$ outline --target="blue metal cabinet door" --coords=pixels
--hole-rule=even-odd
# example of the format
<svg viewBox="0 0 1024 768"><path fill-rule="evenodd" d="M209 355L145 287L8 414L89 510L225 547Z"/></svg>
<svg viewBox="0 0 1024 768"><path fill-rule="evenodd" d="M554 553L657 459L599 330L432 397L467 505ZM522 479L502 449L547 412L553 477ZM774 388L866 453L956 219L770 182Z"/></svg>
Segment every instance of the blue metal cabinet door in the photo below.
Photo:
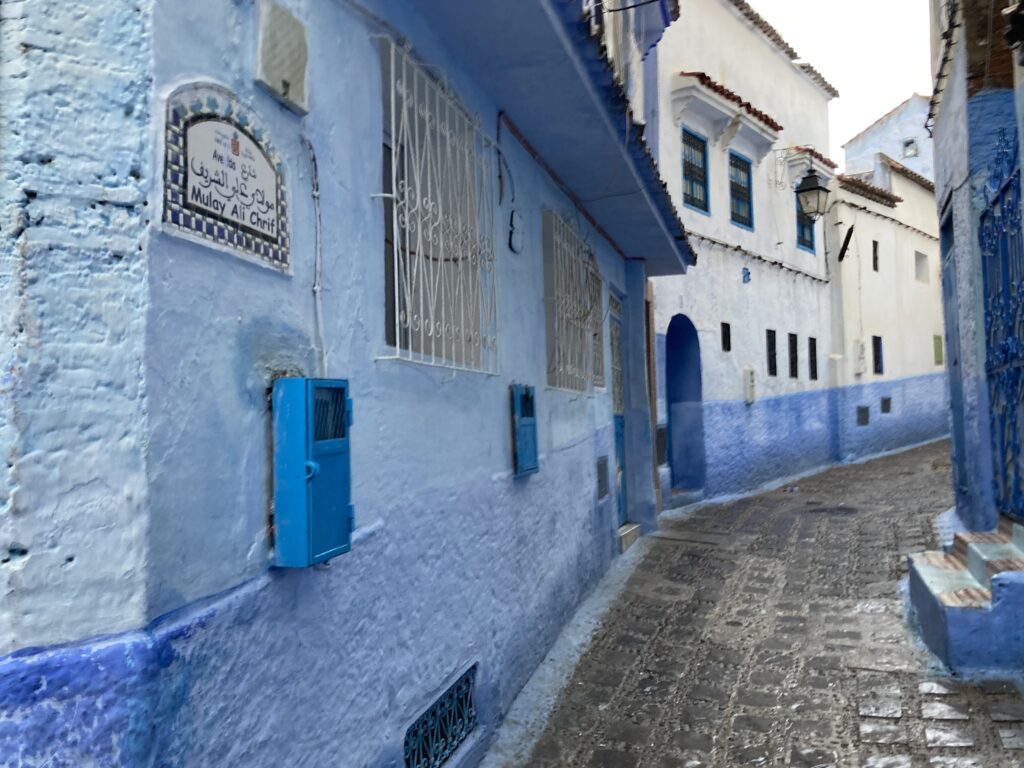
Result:
<svg viewBox="0 0 1024 768"><path fill-rule="evenodd" d="M539 468L534 387L514 384L511 386L513 415L515 475L520 476L536 472Z"/></svg>
<svg viewBox="0 0 1024 768"><path fill-rule="evenodd" d="M352 411L346 381L309 381L309 407L313 417L308 438L310 442L306 475L310 493L310 562L317 563L349 551L352 522L352 510L350 502L350 472L349 431L352 421Z"/></svg>

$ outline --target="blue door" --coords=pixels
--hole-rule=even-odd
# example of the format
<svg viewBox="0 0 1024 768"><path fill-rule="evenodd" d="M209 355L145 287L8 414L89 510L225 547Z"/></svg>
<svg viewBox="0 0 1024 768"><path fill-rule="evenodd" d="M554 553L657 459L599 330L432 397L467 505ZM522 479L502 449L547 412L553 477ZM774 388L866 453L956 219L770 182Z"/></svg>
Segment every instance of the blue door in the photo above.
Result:
<svg viewBox="0 0 1024 768"><path fill-rule="evenodd" d="M1022 238L1019 153L1017 134L1015 129L1010 136L1002 130L985 191L985 206L979 222L979 236L983 262L986 347L986 373L990 398L990 413L995 499L1000 513L1024 521L1024 497L1021 435L1024 428L1024 324L1024 238Z"/></svg>
<svg viewBox="0 0 1024 768"><path fill-rule="evenodd" d="M625 452L625 436L622 328L620 314L621 302L615 297L610 295L610 335L613 413L616 465L616 491L619 526L624 525L628 520L626 501Z"/></svg>

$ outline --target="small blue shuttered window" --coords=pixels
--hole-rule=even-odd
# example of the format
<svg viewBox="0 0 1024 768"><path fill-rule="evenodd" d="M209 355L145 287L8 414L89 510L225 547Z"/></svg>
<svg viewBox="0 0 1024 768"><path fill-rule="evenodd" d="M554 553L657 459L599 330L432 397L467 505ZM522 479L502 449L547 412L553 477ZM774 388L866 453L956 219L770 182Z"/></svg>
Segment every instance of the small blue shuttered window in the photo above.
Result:
<svg viewBox="0 0 1024 768"><path fill-rule="evenodd" d="M537 431L535 409L535 388L528 385L514 384L510 385L514 464L515 475L518 477L537 472L539 468Z"/></svg>
<svg viewBox="0 0 1024 768"><path fill-rule="evenodd" d="M730 216L733 223L746 228L753 228L752 171L752 166L750 161L741 155L730 151L729 160L730 194Z"/></svg>
<svg viewBox="0 0 1024 768"><path fill-rule="evenodd" d="M707 158L707 141L691 131L683 129L683 189L685 205L706 213L709 212Z"/></svg>
<svg viewBox="0 0 1024 768"><path fill-rule="evenodd" d="M815 240L814 221L804 213L797 198L796 205L797 229L797 243L800 248L813 252L815 251Z"/></svg>

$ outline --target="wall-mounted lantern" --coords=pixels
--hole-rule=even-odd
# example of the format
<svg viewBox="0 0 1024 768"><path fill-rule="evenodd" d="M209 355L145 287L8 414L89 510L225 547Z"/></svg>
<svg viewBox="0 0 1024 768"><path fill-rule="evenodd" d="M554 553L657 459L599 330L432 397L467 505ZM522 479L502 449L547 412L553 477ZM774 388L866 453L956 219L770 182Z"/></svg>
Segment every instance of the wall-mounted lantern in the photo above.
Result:
<svg viewBox="0 0 1024 768"><path fill-rule="evenodd" d="M802 180L796 191L800 207L803 213L813 221L825 214L829 190L816 172L812 168Z"/></svg>

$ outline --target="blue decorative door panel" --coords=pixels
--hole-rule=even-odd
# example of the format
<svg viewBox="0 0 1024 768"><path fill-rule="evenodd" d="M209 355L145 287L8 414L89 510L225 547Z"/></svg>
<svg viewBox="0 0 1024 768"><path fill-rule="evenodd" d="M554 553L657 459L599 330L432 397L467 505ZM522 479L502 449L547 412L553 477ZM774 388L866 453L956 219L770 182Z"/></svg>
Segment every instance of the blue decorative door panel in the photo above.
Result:
<svg viewBox="0 0 1024 768"><path fill-rule="evenodd" d="M1024 495L1022 485L1021 443L1024 391L1024 249L1021 229L1019 149L1015 130L1011 137L1001 131L998 146L985 189L985 208L980 218L979 235L983 261L986 347L986 373L990 397L995 500L1000 513L1024 521Z"/></svg>

